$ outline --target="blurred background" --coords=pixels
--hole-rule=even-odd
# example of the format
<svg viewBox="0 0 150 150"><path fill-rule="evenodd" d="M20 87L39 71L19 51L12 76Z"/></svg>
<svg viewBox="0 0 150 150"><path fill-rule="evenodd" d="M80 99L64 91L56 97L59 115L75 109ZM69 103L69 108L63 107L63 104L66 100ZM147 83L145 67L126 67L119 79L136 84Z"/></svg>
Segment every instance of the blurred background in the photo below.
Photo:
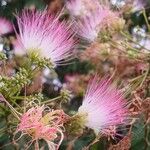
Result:
<svg viewBox="0 0 150 150"><path fill-rule="evenodd" d="M69 107L72 113L78 109L82 102L83 94L90 78L94 73L95 71L102 75L109 74L113 74L115 69L114 65L117 61L117 75L121 75L120 76L125 86L127 80L142 74L148 67L149 63L142 63L138 61L133 61L134 53L128 53L132 58L128 61L123 58L111 58L104 53L97 61L94 56L89 59L90 60L86 59L86 55L92 55L87 52L84 56L76 57L72 63L67 65L56 68L56 73L52 72L51 73L49 69L45 69L40 82L38 78L42 76L38 74L34 82L39 81L36 87L30 87L28 91L30 93L37 93L36 89L39 89L40 83L43 83L42 90L47 97L53 97L57 96L60 92L61 88L66 88L71 91L71 100L67 107ZM14 15L19 12L24 8L35 9L43 9L47 8L51 13L58 13L63 8L65 8L65 1L61 0L0 0L0 17L4 17L16 24L16 21ZM124 17L127 21L128 27L127 29L133 38L140 44L136 47L140 52L144 45L148 49L150 49L150 45L149 32L147 27L147 23L143 15L140 10L141 9L139 5L134 5L132 13L128 14L126 10ZM131 150L150 150L150 145L146 146L147 142L145 140L150 139L150 131L147 135L149 137L145 137L145 132L147 132L144 128L145 121L143 116L141 116L141 120L137 121L131 131L132 135L128 135L126 139L117 147L111 147L110 150L128 150L131 145ZM9 59L9 64L7 70L9 74L13 74L14 70L11 69L16 67L16 62L12 61L13 50L13 46L11 42L8 42L13 40L15 33L11 32L1 39L0 36L0 46L2 46ZM75 143L73 149L80 150L91 142L94 137L93 133L87 135L86 132L84 136L83 134ZM121 11L125 11L123 7L129 4L129 0L111 0L110 2L113 8ZM105 138L92 146L90 150L105 150L108 144L107 140ZM148 19L150 19L150 0L141 0L142 5L142 9L145 8L145 13ZM9 133L4 135L0 133L0 147L10 142ZM66 141L64 141L60 149L65 150L66 148ZM10 146L1 148L3 149L10 150L16 149ZM82 44L84 43L80 43L79 47L79 53L83 51ZM149 80L143 84L148 88L150 83ZM4 126L5 122L4 120L0 121L0 126ZM69 15L65 12L64 18L68 18ZM147 91L140 90L136 93L142 93ZM147 96L144 95L146 98L150 96L150 91ZM119 141L114 141L112 142L116 143ZM3 40L6 40L5 45ZM139 67L139 69L135 69Z"/></svg>

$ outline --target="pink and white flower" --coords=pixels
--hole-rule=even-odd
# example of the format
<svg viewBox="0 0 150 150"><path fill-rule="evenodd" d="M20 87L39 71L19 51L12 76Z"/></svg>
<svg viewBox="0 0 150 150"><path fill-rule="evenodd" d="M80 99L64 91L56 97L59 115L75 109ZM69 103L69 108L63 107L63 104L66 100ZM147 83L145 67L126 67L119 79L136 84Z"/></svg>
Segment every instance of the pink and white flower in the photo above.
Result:
<svg viewBox="0 0 150 150"><path fill-rule="evenodd" d="M10 21L4 18L0 18L0 36L11 32L13 31L13 27Z"/></svg>
<svg viewBox="0 0 150 150"><path fill-rule="evenodd" d="M110 27L111 22L112 23L118 19L118 13L111 11L109 7L104 5L100 5L99 3L98 7L99 6L98 8L86 15L82 17L81 17L76 21L75 30L76 31L78 35L87 40L91 42L95 41L97 38L99 34L99 33L103 27Z"/></svg>
<svg viewBox="0 0 150 150"><path fill-rule="evenodd" d="M86 126L92 129L97 133L101 133L106 135L110 135L110 131L116 127L123 124L127 124L128 112L127 107L127 103L125 99L123 98L123 94L118 90L116 88L113 84L112 86L110 79L103 79L101 80L97 77L95 77L90 83L89 85L82 104L79 108L78 113L81 114L85 115L86 119L86 121L85 126ZM113 130L114 134L116 133Z"/></svg>
<svg viewBox="0 0 150 150"><path fill-rule="evenodd" d="M50 59L53 64L55 65L59 65L66 61L70 59L70 58L73 54L73 47L75 43L73 37L73 35L70 28L71 27L70 23L64 21L60 22L58 16L55 16L45 11L43 12L33 10L29 11L30 10L24 10L20 16L17 16L17 21L19 29L19 35L17 32L17 36L18 44L23 46L22 47L22 53L19 51L20 52L15 51L16 54L21 54L26 53L26 54L35 53L39 55L39 57Z"/></svg>
<svg viewBox="0 0 150 150"><path fill-rule="evenodd" d="M90 13L90 14L85 16L81 18L76 22L75 29L77 31L78 35L87 40L91 42L95 40L98 36L100 30L100 26L103 20L106 15L106 12L101 12L104 10L100 9L98 9L94 12Z"/></svg>

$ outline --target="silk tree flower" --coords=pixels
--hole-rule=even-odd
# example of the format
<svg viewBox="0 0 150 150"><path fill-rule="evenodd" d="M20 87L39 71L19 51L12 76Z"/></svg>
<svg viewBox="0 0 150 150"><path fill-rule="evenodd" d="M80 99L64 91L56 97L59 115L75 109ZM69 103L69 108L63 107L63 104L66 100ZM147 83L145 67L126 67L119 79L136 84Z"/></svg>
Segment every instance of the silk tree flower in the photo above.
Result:
<svg viewBox="0 0 150 150"><path fill-rule="evenodd" d="M104 13L102 9L98 9L96 10L94 11L96 12L93 12L81 18L76 22L75 29L77 31L78 35L91 42L95 40L97 38L100 31L100 26L102 22L105 17L107 12L104 11Z"/></svg>
<svg viewBox="0 0 150 150"><path fill-rule="evenodd" d="M74 56L73 55L73 47L75 43L73 37L73 35L71 31L71 24L67 22L64 21L60 22L59 20L59 16L55 16L52 14L48 14L48 12L44 11L43 12L32 10L31 11L27 10L23 10L22 14L17 16L17 20L19 31L19 33L17 33L17 37L18 45L22 47L22 52L16 50L15 53L18 54L25 54L29 55L32 53L38 54L37 55L42 58L50 59L50 60L54 66L59 65L66 62L70 60L70 57Z"/></svg>
<svg viewBox="0 0 150 150"><path fill-rule="evenodd" d="M90 1L92 0L67 0L66 3L66 7L69 11L72 16L82 16L87 14L92 11L94 11L97 7L99 3L98 0Z"/></svg>
<svg viewBox="0 0 150 150"><path fill-rule="evenodd" d="M111 11L109 7L104 5L100 5L99 3L99 7L92 12L84 16L77 20L74 28L78 35L87 40L90 42L91 42L95 41L98 37L99 34L103 27L104 28L111 27L112 23L116 22L119 17L118 13Z"/></svg>
<svg viewBox="0 0 150 150"><path fill-rule="evenodd" d="M28 135L33 138L32 139L31 144L34 142L38 143L38 141L42 139L46 141L50 150L54 150L58 149L64 137L63 132L63 124L67 118L68 116L62 111L64 110L51 110L43 105L44 106L35 106L31 108L20 117L20 122L17 129L15 134L19 133L17 132L22 132L22 135L16 140L18 140L24 135Z"/></svg>
<svg viewBox="0 0 150 150"><path fill-rule="evenodd" d="M0 36L4 35L5 34L9 33L13 31L13 27L11 23L11 22L4 18L0 18Z"/></svg>
<svg viewBox="0 0 150 150"><path fill-rule="evenodd" d="M123 94L111 83L110 79L103 79L101 80L97 77L95 77L90 83L89 85L82 104L79 108L78 111L77 116L85 116L84 119L85 126L94 130L96 134L97 133L100 133L109 136L113 132L114 136L116 134L114 130L115 129L119 126L124 124L125 126L127 123L128 113L126 100L123 98Z"/></svg>
<svg viewBox="0 0 150 150"><path fill-rule="evenodd" d="M89 41L93 41L98 37L99 29L100 31L99 25L99 21L100 20L96 19L96 16L91 14L92 15L86 16L83 18L84 19L77 22L78 34L79 35L84 38L88 40Z"/></svg>

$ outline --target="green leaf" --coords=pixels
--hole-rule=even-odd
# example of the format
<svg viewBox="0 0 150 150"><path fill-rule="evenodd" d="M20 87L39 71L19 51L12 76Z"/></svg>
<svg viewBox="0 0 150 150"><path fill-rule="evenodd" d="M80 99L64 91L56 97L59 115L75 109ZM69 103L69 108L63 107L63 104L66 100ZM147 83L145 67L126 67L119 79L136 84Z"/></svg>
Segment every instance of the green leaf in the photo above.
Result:
<svg viewBox="0 0 150 150"><path fill-rule="evenodd" d="M136 123L135 124L132 129L132 144L131 142L132 146L131 144L131 149L136 150L144 150L144 143L145 145L144 138L144 124L142 120L140 120Z"/></svg>

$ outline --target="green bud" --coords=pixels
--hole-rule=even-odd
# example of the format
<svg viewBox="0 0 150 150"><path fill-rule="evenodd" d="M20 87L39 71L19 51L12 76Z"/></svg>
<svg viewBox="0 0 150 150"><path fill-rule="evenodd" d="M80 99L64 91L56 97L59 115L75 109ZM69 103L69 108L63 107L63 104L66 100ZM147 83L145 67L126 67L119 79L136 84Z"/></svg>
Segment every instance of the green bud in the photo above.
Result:
<svg viewBox="0 0 150 150"><path fill-rule="evenodd" d="M60 94L62 98L62 101L66 103L71 99L71 94L69 90L63 89L62 89Z"/></svg>

